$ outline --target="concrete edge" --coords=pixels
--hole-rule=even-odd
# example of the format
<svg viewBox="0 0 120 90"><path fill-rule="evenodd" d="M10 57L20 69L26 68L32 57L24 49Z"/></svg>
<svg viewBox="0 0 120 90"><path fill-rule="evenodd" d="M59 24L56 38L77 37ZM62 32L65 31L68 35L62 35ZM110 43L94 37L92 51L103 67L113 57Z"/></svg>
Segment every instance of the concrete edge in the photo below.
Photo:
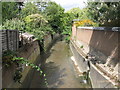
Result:
<svg viewBox="0 0 120 90"><path fill-rule="evenodd" d="M116 83L111 80L110 79L107 75L106 77L103 72L101 72L90 60L90 65L101 75L111 83L116 87L114 88L118 88L116 86L119 84L117 83ZM77 49L76 46L78 45L75 46L73 41L71 41L71 42L76 49L79 54L84 58L85 58L85 55L81 54ZM87 55L86 54L86 56L87 56ZM90 78L91 80L91 77ZM92 86L93 86L93 85L92 84Z"/></svg>
<svg viewBox="0 0 120 90"><path fill-rule="evenodd" d="M106 31L120 31L120 27L77 27L78 29L89 30L93 30Z"/></svg>

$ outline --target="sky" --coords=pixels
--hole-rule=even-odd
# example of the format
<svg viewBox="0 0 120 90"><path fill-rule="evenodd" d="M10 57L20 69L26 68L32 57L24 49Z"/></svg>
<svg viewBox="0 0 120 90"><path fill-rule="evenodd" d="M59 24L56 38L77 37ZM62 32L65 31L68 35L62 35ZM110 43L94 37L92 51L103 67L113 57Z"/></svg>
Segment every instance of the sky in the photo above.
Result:
<svg viewBox="0 0 120 90"><path fill-rule="evenodd" d="M75 7L80 7L81 9L85 7L84 1L85 2L87 2L87 0L51 0L54 1L58 4L60 4L64 9L65 7L65 11L69 10Z"/></svg>

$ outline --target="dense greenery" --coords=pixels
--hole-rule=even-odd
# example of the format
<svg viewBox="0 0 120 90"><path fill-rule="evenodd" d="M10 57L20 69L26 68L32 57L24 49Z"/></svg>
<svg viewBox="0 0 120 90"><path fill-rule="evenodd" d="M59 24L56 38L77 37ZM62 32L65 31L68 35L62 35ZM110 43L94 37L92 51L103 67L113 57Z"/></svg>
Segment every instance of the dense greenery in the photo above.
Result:
<svg viewBox="0 0 120 90"><path fill-rule="evenodd" d="M64 18L66 18L64 13L64 9L59 5L54 2L50 2L46 5L48 6L46 7L43 13L46 14L48 22L54 31L54 32L59 33L60 33L65 29L66 21L64 20L68 20Z"/></svg>
<svg viewBox="0 0 120 90"><path fill-rule="evenodd" d="M70 10L66 12L69 13L74 17L72 18L77 19L84 20L88 19L98 24L100 25L98 26L107 26L105 27L109 26L114 27L112 26L116 27L114 26L120 26L120 13L119 15L120 11L120 2L87 2L86 5L87 3L87 7L82 9L82 10L79 8L73 8Z"/></svg>
<svg viewBox="0 0 120 90"><path fill-rule="evenodd" d="M2 2L2 19L3 23L6 19L10 19L18 17L19 10L18 5L16 2ZM11 12L12 12L12 13L11 14Z"/></svg>
<svg viewBox="0 0 120 90"><path fill-rule="evenodd" d="M81 10L78 6L77 8L73 8L67 11L67 13L71 14L71 16L75 19L88 19L87 14L87 9L86 8L82 9Z"/></svg>
<svg viewBox="0 0 120 90"><path fill-rule="evenodd" d="M23 30L24 32L25 25L24 21L23 21L18 18L13 18L9 20L7 19L4 23L2 27L2 29L6 29L17 30Z"/></svg>
<svg viewBox="0 0 120 90"><path fill-rule="evenodd" d="M49 33L52 34L56 33L60 33L65 32L63 34L70 31L71 26L72 19L70 19L70 14L64 13L64 9L59 5L54 2L46 1L42 2L34 3L29 2L21 5L15 2L9 2L11 3L5 2L2 4L3 10L3 29L16 29L32 33L33 34L39 39L42 40L44 35ZM11 15L11 11L15 11L12 13ZM11 8L9 8L7 12L7 9L9 7ZM70 30L69 31L65 31L68 30ZM23 8L20 8L21 7Z"/></svg>
<svg viewBox="0 0 120 90"><path fill-rule="evenodd" d="M78 19L84 22L87 20L88 20L97 24L92 24L92 26L100 25L101 26L119 26L120 18L120 2L88 2L86 8L80 9L79 7L75 8L73 8L70 10L66 12L65 11L62 7L54 2L52 2L48 0L42 0L39 2L33 2L35 3L28 2L24 3L16 2L2 2L2 13L3 25L3 29L16 29L32 33L33 34L39 39L41 40L45 34L53 34L58 33L70 36L71 32L72 22L73 19ZM79 26L91 26L85 23L82 25ZM82 23L80 22L79 22L80 24Z"/></svg>
<svg viewBox="0 0 120 90"><path fill-rule="evenodd" d="M30 32L35 35L38 39L42 39L45 34L47 30L44 26L46 25L47 21L42 15L38 14L32 14L27 16L24 18L24 20L26 25L25 30L28 32Z"/></svg>
<svg viewBox="0 0 120 90"><path fill-rule="evenodd" d="M87 4L88 14L89 18L93 20L94 21L98 22L100 25L101 27L101 25L104 26L120 26L119 22L120 24L120 2L88 2Z"/></svg>
<svg viewBox="0 0 120 90"><path fill-rule="evenodd" d="M20 10L20 15L22 18L20 19L23 19L27 16L33 14L38 14L36 13L40 14L39 8L33 3L29 2L27 3L25 3L24 6L23 5L21 12Z"/></svg>

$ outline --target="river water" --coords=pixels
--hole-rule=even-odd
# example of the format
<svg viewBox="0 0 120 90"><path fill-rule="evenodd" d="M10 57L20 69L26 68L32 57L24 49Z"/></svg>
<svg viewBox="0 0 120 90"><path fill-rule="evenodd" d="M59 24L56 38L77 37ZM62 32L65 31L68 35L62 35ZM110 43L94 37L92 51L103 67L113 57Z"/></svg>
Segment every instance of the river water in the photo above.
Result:
<svg viewBox="0 0 120 90"><path fill-rule="evenodd" d="M69 45L64 41L57 41L52 47L50 50L49 55L46 59L46 61L44 65L43 70L46 75L46 80L47 78L48 86L46 87L51 88L89 88L90 86L86 84L80 82L79 76L78 76L74 66L72 60L71 61L72 54L70 50ZM44 78L40 78L40 76L38 72L34 72L34 75L30 78L32 79L29 83L29 88L44 88L47 86L44 83Z"/></svg>

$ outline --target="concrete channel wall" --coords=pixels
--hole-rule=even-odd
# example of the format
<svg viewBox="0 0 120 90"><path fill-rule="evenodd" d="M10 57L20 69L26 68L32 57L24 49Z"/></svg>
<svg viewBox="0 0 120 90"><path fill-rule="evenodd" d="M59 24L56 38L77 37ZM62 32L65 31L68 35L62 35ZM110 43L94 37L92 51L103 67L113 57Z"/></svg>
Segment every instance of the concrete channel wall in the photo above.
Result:
<svg viewBox="0 0 120 90"><path fill-rule="evenodd" d="M32 44L25 46L24 46L21 48L20 48L18 52L19 52L19 57L24 57L24 58L29 60L29 62L34 63L35 63L38 58L40 54L40 49L39 48L38 41L34 41L33 43L32 41ZM2 80L3 88L17 88L21 85L19 83L15 83L13 80L14 73L16 68L16 64L15 66L14 64L8 68L3 66L3 70L2 75L3 77L2 78L3 82ZM23 68L22 76L23 74L23 76L21 80L23 82L26 77L28 73L31 68L32 67L28 67L24 65Z"/></svg>
<svg viewBox="0 0 120 90"><path fill-rule="evenodd" d="M72 31L71 44L72 48L71 49L76 60L82 72L83 71L87 71L88 69L83 67L89 67L90 72L89 76L90 76L93 88L115 88L119 87L120 83L119 84L120 78L119 79L120 72L118 72L119 66L119 55L118 55L120 43L119 38L118 38L120 34L120 28L118 27L107 27L109 28L103 27L80 27L76 28L74 25L72 28Z"/></svg>
<svg viewBox="0 0 120 90"><path fill-rule="evenodd" d="M40 44L38 40L35 40L31 42L31 43L23 45L17 52L18 52L18 56L20 57L24 57L25 59L29 60L30 63L38 64L37 63L40 59L41 49L40 51L40 47L39 43ZM13 77L15 73L16 69L17 68L15 64L13 64L9 67L8 68L3 65L2 68L2 88L17 88L21 87L21 84L14 82ZM27 81L30 81L31 77L29 74L30 74L32 69L31 68L31 67L25 65L21 66L23 67L22 77L21 79L21 83L22 83L27 80ZM47 47L49 43L50 43L52 39L51 40L51 35L47 35L49 36L45 36L44 40L44 44L46 48ZM56 35L53 36L56 37ZM30 82L26 82L28 83Z"/></svg>
<svg viewBox="0 0 120 90"><path fill-rule="evenodd" d="M105 28L101 27L97 28L92 28L78 27L77 30L73 30L73 34L72 37L77 38L75 39L83 42L91 46L92 48L93 46L95 50L96 49L100 51L107 56L111 56L112 54L112 58L114 58L118 59L118 54L117 56L118 52L118 47L119 41L118 36L120 36L119 33L120 35L119 31L117 31L119 28L113 28L113 31L112 28Z"/></svg>

